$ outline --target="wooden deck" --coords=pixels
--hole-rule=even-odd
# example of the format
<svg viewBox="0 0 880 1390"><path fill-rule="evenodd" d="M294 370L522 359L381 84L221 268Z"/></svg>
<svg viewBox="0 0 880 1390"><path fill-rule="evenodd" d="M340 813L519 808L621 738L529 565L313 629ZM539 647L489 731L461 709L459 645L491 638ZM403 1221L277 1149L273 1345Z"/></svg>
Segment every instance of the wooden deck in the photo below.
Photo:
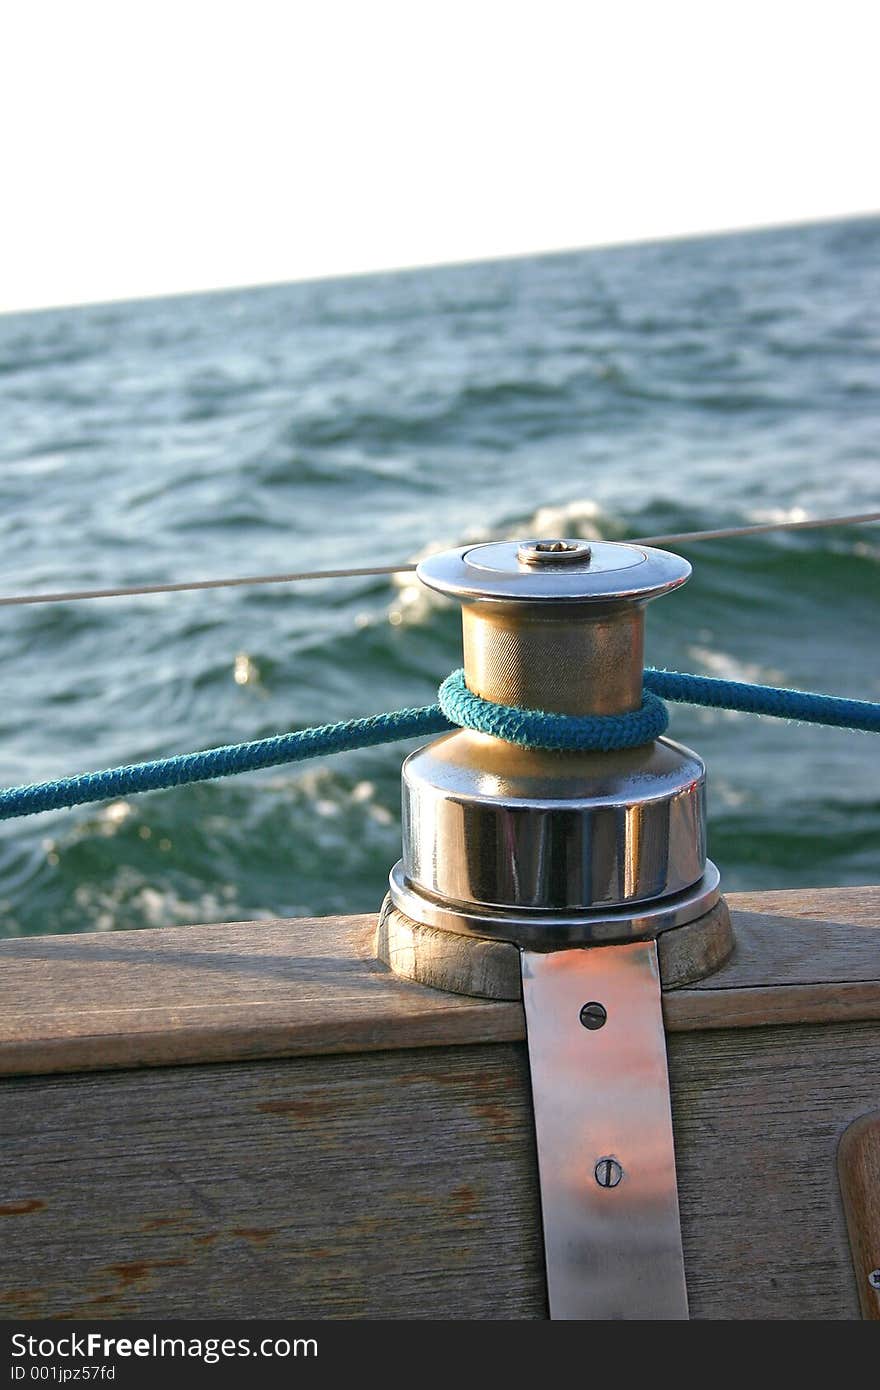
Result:
<svg viewBox="0 0 880 1390"><path fill-rule="evenodd" d="M396 978L371 960L373 917L12 940L0 943L0 1231L0 1317L542 1318L546 1316L535 1154L521 1005L459 999ZM732 895L737 941L734 957L713 977L665 996L684 1251L693 1317L858 1318L859 1300L837 1175L837 1143L852 1123L880 1107L880 888Z"/></svg>
<svg viewBox="0 0 880 1390"><path fill-rule="evenodd" d="M0 941L0 1076L513 1041L525 1037L521 1004L474 1001L399 980L373 958L374 915L323 919L279 920L118 933L36 937ZM729 895L737 940L733 957L708 979L665 995L665 1017L669 1032L880 1019L880 886Z"/></svg>

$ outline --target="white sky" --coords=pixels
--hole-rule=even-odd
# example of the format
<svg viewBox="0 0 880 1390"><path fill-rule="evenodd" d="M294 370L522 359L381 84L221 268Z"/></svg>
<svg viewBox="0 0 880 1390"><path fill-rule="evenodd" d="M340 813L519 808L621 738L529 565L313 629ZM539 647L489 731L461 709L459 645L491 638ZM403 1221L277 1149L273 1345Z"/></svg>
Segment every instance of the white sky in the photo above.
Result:
<svg viewBox="0 0 880 1390"><path fill-rule="evenodd" d="M0 311L463 260L880 210L878 135L879 8L873 0L700 0L529 0L407 0L212 0L61 0L5 0L0 16Z"/></svg>

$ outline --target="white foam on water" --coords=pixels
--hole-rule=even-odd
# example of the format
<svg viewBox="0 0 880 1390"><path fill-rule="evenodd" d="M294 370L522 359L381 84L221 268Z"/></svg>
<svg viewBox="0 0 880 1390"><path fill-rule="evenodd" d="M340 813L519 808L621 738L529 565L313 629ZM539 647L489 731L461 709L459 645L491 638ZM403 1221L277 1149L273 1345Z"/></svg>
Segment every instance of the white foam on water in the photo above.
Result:
<svg viewBox="0 0 880 1390"><path fill-rule="evenodd" d="M534 537L600 540L604 532L599 523L604 514L598 502L590 498L579 498L564 503L542 505L529 515L512 523L472 526L453 540L431 540L411 557L410 563L416 563L444 550L459 548L463 545L488 543L507 540L520 540ZM423 585L414 572L404 572L391 577L398 596L386 612L386 620L394 627L426 623L434 610L448 606L448 599Z"/></svg>
<svg viewBox="0 0 880 1390"><path fill-rule="evenodd" d="M721 679L741 682L774 685L785 685L784 673L778 669L742 660L730 654L716 649L698 645L691 645L687 647L687 655L703 669L704 674Z"/></svg>

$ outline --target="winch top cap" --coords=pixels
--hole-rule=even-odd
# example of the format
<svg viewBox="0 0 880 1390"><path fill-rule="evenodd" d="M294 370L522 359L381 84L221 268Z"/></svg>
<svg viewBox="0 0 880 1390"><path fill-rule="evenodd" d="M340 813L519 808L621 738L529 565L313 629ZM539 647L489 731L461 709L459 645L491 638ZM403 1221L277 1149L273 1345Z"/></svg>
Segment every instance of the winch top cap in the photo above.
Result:
<svg viewBox="0 0 880 1390"><path fill-rule="evenodd" d="M417 576L428 587L464 601L581 602L606 602L614 600L643 602L679 587L692 574L689 562L670 552L636 544L556 538L476 544L432 555L417 565Z"/></svg>

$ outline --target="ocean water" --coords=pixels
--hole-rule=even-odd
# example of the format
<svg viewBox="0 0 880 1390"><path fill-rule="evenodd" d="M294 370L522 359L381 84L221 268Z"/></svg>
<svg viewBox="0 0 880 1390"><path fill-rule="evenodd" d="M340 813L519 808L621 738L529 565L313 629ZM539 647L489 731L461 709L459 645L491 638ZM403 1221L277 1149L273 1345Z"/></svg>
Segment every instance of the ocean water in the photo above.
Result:
<svg viewBox="0 0 880 1390"><path fill-rule="evenodd" d="M445 544L542 532L614 538L877 508L880 492L880 219L779 231L0 318L0 523L4 593L404 561ZM359 580L0 610L0 782L6 786L431 701L440 678L461 661L458 611L407 580ZM102 930L265 916L367 911L379 906L389 865L399 856L399 767L406 745L395 746L0 825L0 933L7 935ZM880 699L878 528L866 526L690 546L691 584L648 610L648 659L652 664ZM730 888L849 884L880 879L880 744L870 736L673 706L671 732L704 755L710 771L710 850Z"/></svg>

